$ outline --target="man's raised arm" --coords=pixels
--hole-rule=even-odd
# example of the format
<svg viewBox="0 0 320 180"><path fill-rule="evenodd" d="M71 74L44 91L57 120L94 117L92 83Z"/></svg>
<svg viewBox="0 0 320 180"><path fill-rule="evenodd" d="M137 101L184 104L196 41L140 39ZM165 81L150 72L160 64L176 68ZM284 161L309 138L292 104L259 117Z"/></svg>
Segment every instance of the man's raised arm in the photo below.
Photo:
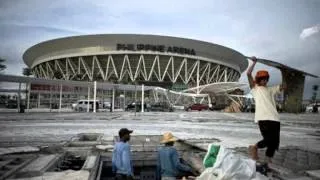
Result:
<svg viewBox="0 0 320 180"><path fill-rule="evenodd" d="M251 59L253 62L250 67L249 67L247 71L247 75L249 83L251 89L253 88L255 84L252 76L252 72L256 63L257 62L256 57L253 56Z"/></svg>

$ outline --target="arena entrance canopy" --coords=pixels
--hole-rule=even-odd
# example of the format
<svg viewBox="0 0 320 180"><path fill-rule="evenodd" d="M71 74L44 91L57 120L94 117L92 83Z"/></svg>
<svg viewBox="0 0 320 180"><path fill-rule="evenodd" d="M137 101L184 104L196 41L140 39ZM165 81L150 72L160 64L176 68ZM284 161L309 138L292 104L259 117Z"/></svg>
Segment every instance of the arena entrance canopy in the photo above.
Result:
<svg viewBox="0 0 320 180"><path fill-rule="evenodd" d="M202 93L206 93L221 94L225 94L227 93L235 90L238 89L248 88L248 84L247 83L231 82L216 82L218 83L214 83L198 86L199 87L194 87L184 90L184 92Z"/></svg>

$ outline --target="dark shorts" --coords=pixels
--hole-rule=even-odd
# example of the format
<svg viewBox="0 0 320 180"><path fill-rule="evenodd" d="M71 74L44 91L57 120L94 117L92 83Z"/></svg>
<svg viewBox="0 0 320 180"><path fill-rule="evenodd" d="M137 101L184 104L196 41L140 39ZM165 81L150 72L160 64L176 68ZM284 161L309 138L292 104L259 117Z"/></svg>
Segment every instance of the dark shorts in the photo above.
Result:
<svg viewBox="0 0 320 180"><path fill-rule="evenodd" d="M276 121L267 120L263 120L258 122L261 134L263 137L263 139L257 143L257 147L260 148L267 148L266 152L266 156L269 157L273 157L276 150L278 150L280 141L280 122Z"/></svg>

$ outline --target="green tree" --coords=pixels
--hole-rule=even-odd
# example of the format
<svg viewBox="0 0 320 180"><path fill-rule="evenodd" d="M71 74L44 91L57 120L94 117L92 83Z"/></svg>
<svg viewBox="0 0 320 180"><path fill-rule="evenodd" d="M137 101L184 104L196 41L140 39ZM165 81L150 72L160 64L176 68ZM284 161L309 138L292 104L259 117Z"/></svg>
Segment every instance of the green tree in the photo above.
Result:
<svg viewBox="0 0 320 180"><path fill-rule="evenodd" d="M4 65L4 62L7 60L0 58L0 72L4 70L5 68L6 70L6 65Z"/></svg>

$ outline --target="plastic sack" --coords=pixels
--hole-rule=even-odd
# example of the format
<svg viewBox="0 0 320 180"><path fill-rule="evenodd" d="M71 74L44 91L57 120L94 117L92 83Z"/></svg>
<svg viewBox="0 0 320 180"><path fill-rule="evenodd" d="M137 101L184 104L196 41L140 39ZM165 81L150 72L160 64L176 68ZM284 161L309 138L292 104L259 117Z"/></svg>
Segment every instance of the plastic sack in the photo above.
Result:
<svg viewBox="0 0 320 180"><path fill-rule="evenodd" d="M232 151L221 146L215 163L213 167L209 168L207 168L198 178L197 176L197 180L245 180L256 179L256 168L255 161L236 154L232 152Z"/></svg>

